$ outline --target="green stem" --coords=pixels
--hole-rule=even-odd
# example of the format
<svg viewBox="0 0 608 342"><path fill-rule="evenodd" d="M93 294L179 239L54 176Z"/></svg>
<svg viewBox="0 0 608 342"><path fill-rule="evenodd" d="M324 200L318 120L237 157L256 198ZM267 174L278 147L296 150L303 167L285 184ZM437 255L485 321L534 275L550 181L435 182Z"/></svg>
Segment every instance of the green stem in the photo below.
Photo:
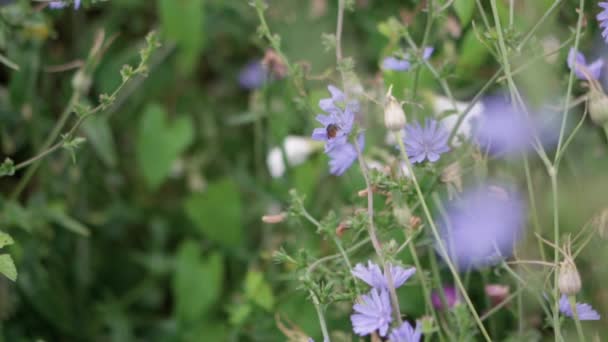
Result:
<svg viewBox="0 0 608 342"><path fill-rule="evenodd" d="M429 0L428 2L427 15L427 19L424 33L422 41L420 45L421 48L424 49L428 42L428 40L432 26L434 18L433 7L434 0ZM416 101L420 74L420 68L416 68L414 76L412 91L412 101Z"/></svg>
<svg viewBox="0 0 608 342"><path fill-rule="evenodd" d="M542 234L542 229L540 225L536 203L532 178L529 163L528 158L524 153L523 157L525 174L529 200L534 229L539 236ZM546 262L546 257L544 247L540 239L536 239L538 243L539 252L540 252L542 260Z"/></svg>
<svg viewBox="0 0 608 342"><path fill-rule="evenodd" d="M557 169L551 167L548 171L551 181L553 208L553 223L554 237L553 242L555 246L559 246L560 227L559 226L559 204L557 178ZM553 296L554 300L553 311L553 322L555 333L555 340L562 340L560 328L559 311L559 301L558 278L559 272L555 272L554 277L554 281ZM554 265L558 265L559 261L559 250L554 247Z"/></svg>
<svg viewBox="0 0 608 342"><path fill-rule="evenodd" d="M441 254L445 257L445 261L453 276L457 286L463 297L480 330L486 341L492 341L479 316L460 279L458 272L450 259L443 241L440 236L420 187L416 178L414 170L408 156L403 140L403 132L401 131L395 133L401 152L403 158L411 172L412 179L418 196L423 208L426 217L431 227L432 232L440 250Z"/></svg>
<svg viewBox="0 0 608 342"><path fill-rule="evenodd" d="M326 342L331 342L331 341L327 326L323 311L320 304L318 299L315 294L311 290L310 293L313 303L315 307L319 321L323 337L323 341Z"/></svg>
<svg viewBox="0 0 608 342"><path fill-rule="evenodd" d="M574 317L575 323L576 328L579 340L579 342L585 342L586 340L584 335L576 305L576 299L574 295L572 295L567 297Z"/></svg>

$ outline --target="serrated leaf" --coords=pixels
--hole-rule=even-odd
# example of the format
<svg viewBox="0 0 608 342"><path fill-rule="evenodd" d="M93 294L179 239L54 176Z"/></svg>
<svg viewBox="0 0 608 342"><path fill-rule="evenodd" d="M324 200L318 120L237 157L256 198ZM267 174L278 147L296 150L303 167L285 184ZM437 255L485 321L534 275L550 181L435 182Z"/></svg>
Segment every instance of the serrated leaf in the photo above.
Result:
<svg viewBox="0 0 608 342"><path fill-rule="evenodd" d="M228 247L234 247L240 244L242 240L241 203L238 186L231 180L227 178L208 185L207 191L200 193L194 193L186 200L185 207L188 215L200 232L210 239Z"/></svg>
<svg viewBox="0 0 608 342"><path fill-rule="evenodd" d="M213 254L203 260L200 254L200 247L196 242L189 240L182 243L178 250L176 258L176 266L175 275L173 279L173 291L176 301L175 308L178 319L181 323L186 324L201 320L205 314L217 300L221 292L223 280L223 262L220 254Z"/></svg>
<svg viewBox="0 0 608 342"><path fill-rule="evenodd" d="M192 143L194 136L194 132L192 120L189 116L183 116L176 119L171 123L167 122L167 115L164 109L158 105L149 105L140 120L137 142L137 157L139 166L146 182L151 189L156 189L165 179L169 174L172 164L185 150Z"/></svg>
<svg viewBox="0 0 608 342"><path fill-rule="evenodd" d="M2 254L1 256L0 254L0 273L1 273L14 282L17 278L17 271L12 258L10 255L6 254Z"/></svg>
<svg viewBox="0 0 608 342"><path fill-rule="evenodd" d="M167 38L175 41L180 49L178 59L181 68L186 72L192 69L204 46L205 42L205 33L204 31L205 21L204 0L159 0L158 5L159 15Z"/></svg>
<svg viewBox="0 0 608 342"><path fill-rule="evenodd" d="M470 22L474 13L475 9L475 0L455 0L453 4L454 9L458 17L463 28L467 26Z"/></svg>
<svg viewBox="0 0 608 342"><path fill-rule="evenodd" d="M245 281L245 294L248 299L268 311L269 311L273 308L274 304L274 298L271 287L268 283L264 278L262 273L258 271L250 270L247 274Z"/></svg>

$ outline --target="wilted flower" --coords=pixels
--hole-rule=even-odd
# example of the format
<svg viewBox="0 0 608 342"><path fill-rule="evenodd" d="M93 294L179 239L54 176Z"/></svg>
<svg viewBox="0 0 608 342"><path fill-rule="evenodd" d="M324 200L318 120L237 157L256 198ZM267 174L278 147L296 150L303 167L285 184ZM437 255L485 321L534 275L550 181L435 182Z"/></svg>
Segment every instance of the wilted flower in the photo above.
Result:
<svg viewBox="0 0 608 342"><path fill-rule="evenodd" d="M567 258L566 260L561 263L559 267L558 282L558 286L560 293L567 295L573 295L577 294L580 290L582 285L580 276L576 266L573 261Z"/></svg>
<svg viewBox="0 0 608 342"><path fill-rule="evenodd" d="M374 288L381 289L388 289L388 281L386 275L383 273L378 265L368 261L367 267L360 263L355 266L351 273L355 276ZM404 268L400 266L394 266L388 263L388 268L390 271L392 277L394 288L398 288L404 284L409 278L415 274L416 270L415 268Z"/></svg>
<svg viewBox="0 0 608 342"><path fill-rule="evenodd" d="M589 304L583 303L576 303L576 309L579 319L583 321L586 320L599 320L600 316ZM574 317L570 304L566 295L562 295L559 301L559 309L562 314L573 319Z"/></svg>
<svg viewBox="0 0 608 342"><path fill-rule="evenodd" d="M347 99L345 94L339 89L333 85L329 85L328 89L331 94L331 98L324 99L320 100L319 105L322 110L330 115L325 115L321 114L317 115L316 120L321 123L324 127L314 129L312 136L313 139L325 142L326 144L325 150L328 152L337 146L347 143L348 137L352 130L354 122L355 113L359 111L359 101Z"/></svg>
<svg viewBox="0 0 608 342"><path fill-rule="evenodd" d="M460 300L457 290L454 286L448 285L444 285L442 289L447 303L448 309L452 308L457 304L461 301ZM438 291L434 291L431 295L431 300L434 308L438 310L445 309L442 302L440 293Z"/></svg>
<svg viewBox="0 0 608 342"><path fill-rule="evenodd" d="M421 340L422 332L422 325L418 320L416 323L415 330L409 322L404 321L401 326L392 330L389 336L389 342L418 342Z"/></svg>
<svg viewBox="0 0 608 342"><path fill-rule="evenodd" d="M597 15L597 20L598 20L600 25L599 25L602 30L602 31L601 35L608 44L608 2L599 2L598 5L599 6L604 9Z"/></svg>
<svg viewBox="0 0 608 342"><path fill-rule="evenodd" d="M475 129L475 138L482 149L495 156L509 155L529 149L532 145L535 132L535 124L526 117L524 113L516 108L502 97L497 96L488 98L484 102L484 113L480 116Z"/></svg>
<svg viewBox="0 0 608 342"><path fill-rule="evenodd" d="M460 199L449 204L447 208L446 221L440 225L441 238L448 255L442 255L444 258L448 257L462 269L481 267L495 263L511 255L513 247L522 234L525 220L523 201L517 193L497 186L483 185L465 192Z"/></svg>
<svg viewBox="0 0 608 342"><path fill-rule="evenodd" d="M358 158L358 154L354 145L350 143L345 143L336 146L327 153L330 159L329 163L330 169L330 173L337 176L341 175L352 166L352 165ZM360 134L358 138L358 142L359 148L363 149L365 142L364 135Z"/></svg>
<svg viewBox="0 0 608 342"><path fill-rule="evenodd" d="M405 137L403 138L409 158L412 163L416 163L423 162L426 158L431 162L437 161L442 153L448 152L449 148L447 144L449 136L449 132L443 128L440 123L433 119L426 119L424 128L417 122L406 126L405 131Z"/></svg>
<svg viewBox="0 0 608 342"><path fill-rule="evenodd" d="M576 75L579 79L586 80L590 78L596 80L598 80L604 64L604 61L600 58L596 60L591 64L587 64L585 56L581 52L577 52L573 47L569 51L567 63L569 68L572 69L574 66L574 71Z"/></svg>
<svg viewBox="0 0 608 342"><path fill-rule="evenodd" d="M370 334L377 330L380 336L385 337L388 331L391 320L391 307L388 292L385 290L379 290L373 287L369 293L361 296L361 303L354 304L353 309L355 313L351 315L351 320L353 327L353 331L360 336L365 336Z"/></svg>
<svg viewBox="0 0 608 342"><path fill-rule="evenodd" d="M388 130L393 131L397 131L401 130L405 127L406 123L406 117L403 109L400 103L391 94L391 90L390 88L386 98L386 103L384 109L384 120L385 126Z"/></svg>
<svg viewBox="0 0 608 342"><path fill-rule="evenodd" d="M408 71L411 67L411 56L405 53L404 58L398 58L393 56L387 57L383 60L382 65L383 69L387 70L400 71ZM434 51L434 47L425 47L422 52L422 60L428 60Z"/></svg>
<svg viewBox="0 0 608 342"><path fill-rule="evenodd" d="M312 141L309 137L291 136L287 136L283 142L283 147L287 160L288 165L292 166L296 166L301 164L307 160L310 154L314 152L318 148L320 148L319 143ZM266 159L266 163L272 177L275 178L282 177L286 169L286 164L283 157L283 153L279 147L274 147L269 152Z"/></svg>
<svg viewBox="0 0 608 342"><path fill-rule="evenodd" d="M262 87L268 79L268 70L259 60L255 60L250 62L244 66L241 70L239 74L238 79L240 86L246 89L250 90Z"/></svg>
<svg viewBox="0 0 608 342"><path fill-rule="evenodd" d="M596 125L603 126L608 122L608 98L601 88L601 84L600 86L599 83L595 82L590 91L588 95L589 113L590 118Z"/></svg>
<svg viewBox="0 0 608 342"><path fill-rule="evenodd" d="M67 6L67 2L65 1L51 1L49 4L49 8L55 9L59 9L64 7ZM74 3L74 9L79 9L81 2L81 0L74 0L73 5Z"/></svg>

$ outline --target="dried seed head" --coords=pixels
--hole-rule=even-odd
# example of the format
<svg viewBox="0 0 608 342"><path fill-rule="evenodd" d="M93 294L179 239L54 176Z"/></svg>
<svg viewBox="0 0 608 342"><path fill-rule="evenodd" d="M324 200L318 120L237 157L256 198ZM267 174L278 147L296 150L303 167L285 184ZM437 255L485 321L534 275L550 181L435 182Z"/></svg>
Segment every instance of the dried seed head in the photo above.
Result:
<svg viewBox="0 0 608 342"><path fill-rule="evenodd" d="M588 93L589 114L591 119L596 125L603 126L608 123L608 97L600 90L594 88Z"/></svg>
<svg viewBox="0 0 608 342"><path fill-rule="evenodd" d="M608 239L608 208L607 208L603 210L596 216L595 216L592 222L593 226L597 231L600 237L604 239Z"/></svg>
<svg viewBox="0 0 608 342"><path fill-rule="evenodd" d="M564 261L561 262L559 268L558 283L558 287L561 293L568 296L577 294L581 288L581 279L578 271L575 264L571 258L567 257Z"/></svg>
<svg viewBox="0 0 608 342"><path fill-rule="evenodd" d="M391 131L399 131L403 129L406 124L406 117L403 109L400 103L391 94L392 87L391 89L390 87L386 97L386 103L384 109L384 119L386 128Z"/></svg>

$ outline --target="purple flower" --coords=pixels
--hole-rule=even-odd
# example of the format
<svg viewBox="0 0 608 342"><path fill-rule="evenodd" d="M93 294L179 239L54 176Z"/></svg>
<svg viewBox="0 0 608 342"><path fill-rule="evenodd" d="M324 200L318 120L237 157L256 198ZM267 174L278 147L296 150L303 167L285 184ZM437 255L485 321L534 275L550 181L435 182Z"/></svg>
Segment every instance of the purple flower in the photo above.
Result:
<svg viewBox="0 0 608 342"><path fill-rule="evenodd" d="M389 336L389 342L419 342L421 338L422 332L422 327L421 323L417 320L415 330L409 322L404 321L401 326L392 330Z"/></svg>
<svg viewBox="0 0 608 342"><path fill-rule="evenodd" d="M483 102L484 106L484 111L475 123L476 125L474 132L475 139L485 153L487 152L495 156L511 155L528 150L534 141L535 130L537 125L526 117L525 113L517 109L510 103L501 96L493 96L488 98Z"/></svg>
<svg viewBox="0 0 608 342"><path fill-rule="evenodd" d="M384 290L388 289L388 281L378 265L368 261L367 267L360 263L355 266L351 273L358 278L362 280L369 285L375 288ZM394 288L398 288L404 284L411 276L415 274L416 270L415 268L404 268L400 266L394 266L390 264L388 265L393 281Z"/></svg>
<svg viewBox="0 0 608 342"><path fill-rule="evenodd" d="M262 87L268 78L268 74L267 70L259 60L255 60L257 61L252 61L243 67L239 73L238 80L241 87L250 90Z"/></svg>
<svg viewBox="0 0 608 342"><path fill-rule="evenodd" d="M326 142L325 151L328 152L337 147L347 143L348 137L352 130L354 122L355 113L359 111L359 103L355 100L349 100L343 92L333 85L329 85L328 88L332 98L321 99L318 106L329 115L319 114L315 119L325 127L319 128L315 128L312 134L313 139Z"/></svg>
<svg viewBox="0 0 608 342"><path fill-rule="evenodd" d="M583 303L576 303L576 310L580 320L599 320L600 316L597 311L594 310L589 304ZM573 312L572 312L570 304L566 295L562 295L559 301L559 309L561 313L570 318L574 318Z"/></svg>
<svg viewBox="0 0 608 342"><path fill-rule="evenodd" d="M52 9L58 9L63 8L68 5L67 4L65 1L52 1L49 3L49 7ZM79 9L81 1L82 0L74 0L74 9Z"/></svg>
<svg viewBox="0 0 608 342"><path fill-rule="evenodd" d="M587 64L585 56L582 53L578 52L572 47L569 52L568 57L567 63L569 68L572 69L574 66L574 71L576 75L579 79L586 80L589 78L596 80L598 79L602 70L604 63L604 61L600 58L596 60L591 64Z"/></svg>
<svg viewBox="0 0 608 342"><path fill-rule="evenodd" d="M447 302L448 309L450 309L460 302L460 299L457 291L455 287L450 285L444 285L442 289ZM433 307L438 310L443 310L444 308L441 299L439 291L434 291L431 295L431 299Z"/></svg>
<svg viewBox="0 0 608 342"><path fill-rule="evenodd" d="M514 191L509 191L504 187L486 184L464 192L460 199L449 204L447 208L446 220L440 226L440 235L448 255L440 255L444 258L448 257L462 269L477 268L493 264L511 255L514 246L521 236L525 221L524 205L519 195Z"/></svg>
<svg viewBox="0 0 608 342"><path fill-rule="evenodd" d="M380 336L385 337L387 334L391 320L391 307L388 292L384 290L380 290L372 288L368 295L361 295L361 303L354 304L353 309L355 313L351 315L351 320L353 327L353 331L360 336L365 336L370 334L377 330Z"/></svg>
<svg viewBox="0 0 608 342"><path fill-rule="evenodd" d="M345 142L345 143L336 146L327 153L330 159L329 163L330 169L330 173L337 176L341 175L352 166L353 163L357 160L358 156L355 146L353 144ZM358 143L360 148L363 149L365 141L363 133L358 136Z"/></svg>
<svg viewBox="0 0 608 342"><path fill-rule="evenodd" d="M417 122L414 124L408 124L405 128L405 136L403 140L411 163L416 163L423 162L426 158L431 162L437 161L441 154L449 151L448 143L449 133L439 122L433 119L426 119L424 128Z"/></svg>
<svg viewBox="0 0 608 342"><path fill-rule="evenodd" d="M601 35L608 44L608 2L599 2L598 4L603 10L597 15L597 19L600 25L599 25L602 30L602 31Z"/></svg>
<svg viewBox="0 0 608 342"><path fill-rule="evenodd" d="M406 71L411 68L411 64L410 60L411 58L409 54L405 54L404 59L398 58L393 56L387 57L383 60L382 66L384 70L401 71ZM425 47L422 52L422 60L428 60L434 51L434 47Z"/></svg>

